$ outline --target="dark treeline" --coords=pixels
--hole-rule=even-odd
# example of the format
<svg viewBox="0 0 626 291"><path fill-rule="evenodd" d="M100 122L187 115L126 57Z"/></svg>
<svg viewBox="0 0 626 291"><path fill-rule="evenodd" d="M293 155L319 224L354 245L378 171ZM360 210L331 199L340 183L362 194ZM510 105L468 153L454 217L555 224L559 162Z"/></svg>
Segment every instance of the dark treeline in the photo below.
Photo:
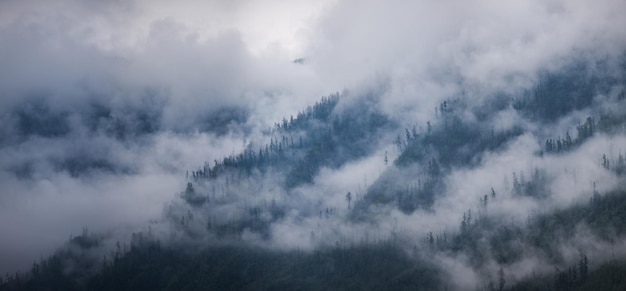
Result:
<svg viewBox="0 0 626 291"><path fill-rule="evenodd" d="M200 251L187 251L179 247L164 247L157 241L136 242L129 250L102 265L98 273L82 280L76 280L72 273L64 271L58 261L63 259L63 255L57 255L45 261L45 265L19 277L11 277L4 279L0 285L0 290L203 290L431 290L445 287L437 268L423 260L407 257L406 253L392 244L384 243L322 249L311 253L298 251L273 251L255 248L243 245L217 246Z"/></svg>
<svg viewBox="0 0 626 291"><path fill-rule="evenodd" d="M425 164L429 160L434 158L447 169L453 166L458 167L465 167L475 165L480 161L477 154L490 150L495 150L513 138L523 133L521 128L515 127L509 130L496 132L489 123L479 121L469 122L461 118L461 113L468 110L476 110L466 105L462 99L457 98L450 100L443 101L438 108L438 117L434 122L428 121L424 132L418 133L414 126L410 133L406 128L404 141L399 134L395 142L401 153L395 161L396 165L402 167L416 163Z"/></svg>
<svg viewBox="0 0 626 291"><path fill-rule="evenodd" d="M0 290L249 290L377 290L390 288L394 290L440 290L449 286L441 278L442 271L438 267L416 253L409 255L392 241L322 248L313 252L291 251L271 251L248 246L232 241L229 246L217 246L198 251L181 245L165 247L149 233L135 233L129 246L117 244L117 249L99 261L88 255L89 249L99 246L100 238L85 232L81 235L71 239L66 249L45 260L34 264L30 273L7 275L0 281ZM609 244L626 234L626 192L620 191L605 194L593 193L588 203L531 218L523 225L501 223L485 214L488 208L493 206L485 203L484 208L477 211L467 211L455 232L427 233L421 244L430 254L439 253L454 256L462 255L467 257L472 267L479 268L493 259L501 266L501 274L494 274L493 280L485 283L485 290L512 290L590 290L604 286L611 290L618 290L626 281L624 264L614 260L596 270L590 266L597 259L582 252L574 263L568 263L560 249L563 242L574 239L578 225L587 225L599 239ZM531 252L540 255L555 268L554 276L538 275L513 284L506 282L517 271L509 267ZM499 199L493 193L490 199Z"/></svg>
<svg viewBox="0 0 626 291"><path fill-rule="evenodd" d="M251 145L240 154L228 156L221 161L215 160L213 167L206 163L203 168L191 172L187 186L180 196L192 209L185 210L169 207L166 213L167 218L180 228L194 235L199 224L202 229L222 238L239 236L245 231L250 231L266 239L270 239L270 224L282 219L288 210L283 203L274 200L242 205L244 211L228 221L215 217L211 209L232 203L239 203L238 199L253 198L256 192L255 187L243 189L237 186L243 183L262 183L256 179L268 173L277 179L272 180L287 191L303 184L311 183L321 168L338 168L346 163L369 155L376 147L380 138L395 127L394 123L377 109L359 102L355 102L342 107L340 111L336 110L340 95L334 94L322 99L289 119L285 118L272 129L264 132L270 142L257 150ZM336 217L337 207L319 209L320 217Z"/></svg>
<svg viewBox="0 0 626 291"><path fill-rule="evenodd" d="M523 133L522 129L518 127L503 131L495 132L490 124L484 121L477 121L473 123L463 121L458 113L471 110L461 99L457 98L443 101L437 109L437 120L433 122L427 121L424 131L418 131L414 125L410 131L407 127L403 134L398 134L394 142L400 153L393 163L398 167L404 169L416 165L420 168L419 173L408 180L398 181L397 177L384 176L370 187L364 198L355 207L356 211L367 209L369 204L394 204L405 213L410 213L418 209L429 209L437 198L437 194L445 192L443 180L452 168L459 168L472 167L481 163L481 154L490 151L497 151L509 141ZM353 216L364 218L368 213L361 213Z"/></svg>
<svg viewBox="0 0 626 291"><path fill-rule="evenodd" d="M564 138L546 139L544 151L548 153L556 153L565 152L570 150L581 144L586 140L593 136L596 129L596 125L594 120L592 117L588 117L583 125L577 125L577 136L574 140L567 131Z"/></svg>
<svg viewBox="0 0 626 291"><path fill-rule="evenodd" d="M212 166L207 162L202 169L192 171L191 176L195 181L206 179L213 179L225 174L236 173L245 177L253 171L266 171L270 168L279 171L287 171L286 178L286 188L292 188L305 183L310 183L322 166L336 168L351 160L363 157L373 149L374 144L367 142L371 138L379 135L381 130L392 125L390 120L383 114L369 108L347 108L340 114L332 114L339 100L339 93L323 98L305 110L298 112L296 117L285 118L270 131L266 132L270 139L270 143L257 149L251 145L240 154L224 157L222 161L214 160Z"/></svg>
<svg viewBox="0 0 626 291"><path fill-rule="evenodd" d="M282 123L276 123L275 128L267 133L272 137L270 143L258 149L259 150L249 147L239 154L225 157L220 161L214 159L212 167L207 161L203 168L191 172L191 176L194 180L201 179L213 179L230 170L233 170L249 174L254 169L264 170L271 166L277 168L284 167L290 157L291 159L296 149L301 149L310 143L309 138L303 135L309 130L319 131L320 124L328 123L331 113L339 101L339 95L332 95L328 97L324 97L312 107L310 106L304 111L299 112L296 118L291 117L289 122L285 118ZM279 138L273 136L278 134Z"/></svg>
<svg viewBox="0 0 626 291"><path fill-rule="evenodd" d="M438 233L428 232L422 242L431 250L456 256L461 255L466 256L470 265L478 270L493 260L499 264L500 268L506 270L508 277L518 277L515 268L510 268L513 264L518 263L530 254L540 255L555 271L552 277L539 274L524 279L520 282L507 286L506 290L589 290L602 286L610 287L605 290L621 290L616 286L622 286L626 280L626 269L622 263L617 264L614 256L608 270L601 269L592 272L589 260L601 260L601 258L590 257L581 250L578 260L569 264L561 249L564 243L576 238L577 228L584 225L590 229L594 236L608 245L612 245L619 241L626 233L626 192L620 191L601 195L597 192L592 195L588 203L575 205L569 208L529 218L525 225L513 224L503 224L487 214L489 207L496 207L484 202L483 207L477 211L468 210L464 215L457 232L448 233L444 232ZM485 282L484 290L499 290L497 280ZM607 277L611 281L590 280L597 277ZM497 199L494 194L491 199ZM498 278L497 273L492 278Z"/></svg>
<svg viewBox="0 0 626 291"><path fill-rule="evenodd" d="M435 109L437 120L429 121L423 126L407 128L396 136L394 143L400 153L393 163L403 169L417 164L423 170L408 181L385 176L371 187L355 209L367 209L370 203L385 204L393 203L405 213L410 213L418 209L428 209L437 198L438 193L444 192L445 186L441 181L451 169L470 167L480 164L482 154L488 152L496 152L516 137L524 133L523 129L517 126L503 131L494 130L494 125L489 118L496 112L511 107L520 113L548 124L555 121L569 112L591 106L595 94L607 93L611 86L619 84L619 80L609 74L607 67L601 62L596 64L598 72L589 75L588 64L577 63L557 72L543 73L535 89L527 91L520 97L512 97L507 94L495 95L486 108L468 106L463 96L445 100ZM559 153L569 151L577 147L593 136L598 131L607 133L619 131L625 119L620 113L600 112L600 122L596 124L595 119L590 117L576 127L577 135L574 139L567 131L564 137L552 138L545 140L544 153ZM535 179L536 183L523 181L523 175L514 191L518 194L524 192L526 196L545 197L547 193L543 189L544 181ZM464 120L461 115L470 111L478 118L472 121ZM623 90L612 102L621 102L626 98ZM539 178L534 172L532 178ZM354 217L368 216L361 214Z"/></svg>
<svg viewBox="0 0 626 291"><path fill-rule="evenodd" d="M563 243L574 238L578 227L584 225L588 227L594 236L610 244L626 233L626 191L603 194L594 193L587 204L580 204L548 214L542 214L529 218L525 225L503 225L492 217L486 215L488 208L497 206L485 203L483 208L473 212L469 210L459 224L459 231L455 234L440 234L433 240L429 242L438 249L464 253L469 256L471 262L477 267L484 263L488 258L484 256L490 253L499 264L509 265L523 258L525 252L538 253L555 265L563 264L565 260L560 250Z"/></svg>
<svg viewBox="0 0 626 291"><path fill-rule="evenodd" d="M575 110L586 108L592 105L595 96L608 93L612 86L620 84L622 76L613 74L605 59L597 62L574 62L555 72L544 72L540 74L538 84L532 89L525 92L521 98L517 98L512 105L515 109L532 118L548 122L556 121L558 119Z"/></svg>

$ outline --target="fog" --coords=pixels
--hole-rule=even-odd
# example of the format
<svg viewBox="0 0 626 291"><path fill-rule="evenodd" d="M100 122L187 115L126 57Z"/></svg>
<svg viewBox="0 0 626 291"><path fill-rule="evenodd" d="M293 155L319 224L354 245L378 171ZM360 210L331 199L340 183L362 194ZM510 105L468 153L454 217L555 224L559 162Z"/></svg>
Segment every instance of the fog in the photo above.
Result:
<svg viewBox="0 0 626 291"><path fill-rule="evenodd" d="M608 92L597 92L592 106L570 112L550 124L524 117L511 106L495 111L489 120L480 120L476 110L487 106L500 94L518 96L538 85L543 74L565 70L570 63L605 61L611 64L603 74L623 81L618 63L626 47L626 5L622 0L582 1L526 1L517 4L498 1L354 1L346 0L306 1L124 1L89 2L66 0L62 1L3 1L0 5L0 233L0 274L25 269L40 257L46 257L83 228L110 234L109 241L120 240L154 222L171 226L166 235L186 237L189 231L204 241L220 240L204 227L216 216L217 220L242 217L250 207L275 203L286 209L285 216L269 225L269 238L246 229L240 238L249 243L276 249L302 249L395 239L409 250L428 233L455 232L469 208L478 216L482 196L494 189L499 197L489 204L488 215L516 224L524 224L529 216L587 202L594 191L605 192L620 186L619 177L601 166L603 153L613 160L626 150L626 137L621 133L596 135L576 149L560 155L541 155L545 140L573 132L587 117L606 112L621 113L616 97L624 88L614 84ZM282 187L285 177L279 172L258 173L231 186L218 205L198 210L180 199L190 172L250 147L256 151L268 142L267 130L333 92L340 92L339 113L364 103L386 115L398 128L378 135L369 154L336 167L322 167L311 183L288 189ZM480 153L472 167L452 167L444 177L445 190L428 211L419 209L407 215L392 205L369 205L367 221L353 222L348 208L363 200L372 184L388 180L399 188L415 185L414 176L423 172L424 164L401 169L392 163L401 153L394 143L395 135L415 126L423 135L428 121L439 127L446 122L436 111L441 101L463 97L462 121L503 133L518 127L524 132L493 152ZM456 286L479 285L498 270L496 262L476 271L462 258L438 254L431 259L455 274ZM550 196L543 200L514 196L512 186L513 174L531 177L536 168L545 171ZM564 245L562 253L574 261L582 247L599 259L607 257L602 242L581 228L575 245ZM543 271L541 254L530 254L511 268L522 269L521 276ZM181 231L170 219L197 210L196 222ZM204 194L229 178L195 185ZM351 203L346 200L347 191L355 195ZM601 69L589 67L589 74Z"/></svg>

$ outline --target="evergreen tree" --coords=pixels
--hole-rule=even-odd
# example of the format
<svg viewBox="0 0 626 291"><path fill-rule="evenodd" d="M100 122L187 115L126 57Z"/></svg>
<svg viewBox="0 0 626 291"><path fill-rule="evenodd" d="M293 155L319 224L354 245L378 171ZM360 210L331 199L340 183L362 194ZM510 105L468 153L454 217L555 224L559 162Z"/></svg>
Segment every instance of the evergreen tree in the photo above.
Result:
<svg viewBox="0 0 626 291"><path fill-rule="evenodd" d="M352 195L351 192L348 192L346 195L346 199L348 203L348 209L352 208L351 207L350 204L352 199Z"/></svg>

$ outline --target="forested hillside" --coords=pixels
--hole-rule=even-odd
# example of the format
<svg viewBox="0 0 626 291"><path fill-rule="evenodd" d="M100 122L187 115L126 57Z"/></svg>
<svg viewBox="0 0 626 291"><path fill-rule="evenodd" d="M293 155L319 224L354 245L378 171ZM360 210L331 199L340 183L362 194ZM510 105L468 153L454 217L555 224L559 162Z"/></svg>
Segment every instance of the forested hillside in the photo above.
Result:
<svg viewBox="0 0 626 291"><path fill-rule="evenodd" d="M73 290L195 290L199 289L276 290L365 290L405 290L462 289L460 277L471 274L475 290L582 290L601 288L619 291L625 279L623 270L626 205L623 177L626 167L623 151L625 121L624 70L616 74L597 68L590 77L566 67L559 71L543 75L537 85L516 95L496 94L487 97L488 108L469 103L466 95L452 96L435 107L436 118L423 124L401 125L375 106L377 96L365 96L343 103L348 93L330 95L292 116L286 117L255 139L248 141L243 152L205 162L203 166L186 172L186 187L164 209L166 219L155 224L155 228L171 227L169 238L147 229L133 234L130 242L117 241L113 249L104 248L107 237L86 232L71 239L64 248L51 257L33 263L31 271L3 277L2 290L40 289ZM323 185L328 173L348 171L371 156L379 174L354 183L345 193ZM478 185L455 181L461 173L469 175L502 166L500 158L518 154L535 161L499 175ZM504 113L525 120L503 128L499 123ZM594 164L573 166L566 161L574 159L592 160ZM566 117L574 121L564 127L558 122ZM608 143L608 152L594 149ZM584 168L593 168L591 177Z"/></svg>
<svg viewBox="0 0 626 291"><path fill-rule="evenodd" d="M623 0L427 1L324 0L160 1L1 0L0 5L0 290L577 290L626 290L626 49L626 4Z"/></svg>

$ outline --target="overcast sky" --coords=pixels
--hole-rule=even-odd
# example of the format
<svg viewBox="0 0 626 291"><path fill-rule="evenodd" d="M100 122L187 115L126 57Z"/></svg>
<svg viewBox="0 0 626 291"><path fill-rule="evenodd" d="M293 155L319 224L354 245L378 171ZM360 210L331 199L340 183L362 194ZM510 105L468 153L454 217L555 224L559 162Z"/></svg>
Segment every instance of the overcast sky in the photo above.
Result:
<svg viewBox="0 0 626 291"><path fill-rule="evenodd" d="M163 205L185 186L184 171L243 149L245 140L328 94L346 91L350 97L374 90L381 92L381 108L402 125L420 124L433 118L435 108L442 99L466 90L478 104L486 94L499 90L515 90L533 85L540 70L555 70L574 56L586 58L610 57L622 54L626 39L626 2L620 0L476 1L455 0L433 1L306 0L124 1L4 1L0 2L0 185L0 273L27 266L35 259L45 256L85 226L100 231L140 225L162 213ZM360 162L374 173L380 171L367 159ZM87 165L72 172L67 161ZM472 173L460 173L451 179L471 179ZM349 186L339 184L327 186L342 192ZM226 120L217 129L212 126L217 120ZM304 58L303 63L293 63L296 58ZM220 117L226 107L230 113Z"/></svg>

